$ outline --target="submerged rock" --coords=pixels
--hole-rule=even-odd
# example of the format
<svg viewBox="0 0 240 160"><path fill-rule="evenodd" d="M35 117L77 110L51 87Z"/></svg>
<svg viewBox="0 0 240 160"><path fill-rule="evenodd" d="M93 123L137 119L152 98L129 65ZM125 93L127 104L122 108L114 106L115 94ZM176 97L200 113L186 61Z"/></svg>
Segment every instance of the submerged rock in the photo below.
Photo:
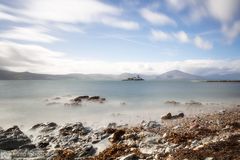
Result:
<svg viewBox="0 0 240 160"><path fill-rule="evenodd" d="M180 105L179 104L181 103L173 100L169 100L171 101L166 101L165 104Z"/></svg>
<svg viewBox="0 0 240 160"><path fill-rule="evenodd" d="M200 102L196 102L198 101L191 100L191 101L184 104L189 105L198 105L199 106L203 104Z"/></svg>
<svg viewBox="0 0 240 160"><path fill-rule="evenodd" d="M166 120L175 119L179 118L183 118L184 117L184 113L180 113L176 115L171 115L173 114L169 113L161 117L161 119Z"/></svg>

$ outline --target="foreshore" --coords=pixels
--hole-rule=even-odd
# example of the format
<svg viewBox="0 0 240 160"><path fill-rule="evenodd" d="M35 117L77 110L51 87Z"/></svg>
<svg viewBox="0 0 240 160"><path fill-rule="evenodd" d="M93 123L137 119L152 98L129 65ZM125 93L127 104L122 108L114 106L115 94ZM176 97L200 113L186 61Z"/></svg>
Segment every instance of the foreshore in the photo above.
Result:
<svg viewBox="0 0 240 160"><path fill-rule="evenodd" d="M81 123L68 124L60 126L53 122L45 124L43 123L34 125L30 130L28 134L22 132L17 125L5 130L0 128L0 159L31 159L38 160L42 159L57 160L69 160L73 159L86 160L110 160L114 159L125 160L145 159L150 160L184 160L213 160L240 159L240 105L235 105L234 107L219 111L211 114L199 115L195 117L174 116L168 117L162 117L161 123L154 121L144 121L140 124L135 126L123 125L120 126L115 123L111 123L107 126L96 130L85 126Z"/></svg>

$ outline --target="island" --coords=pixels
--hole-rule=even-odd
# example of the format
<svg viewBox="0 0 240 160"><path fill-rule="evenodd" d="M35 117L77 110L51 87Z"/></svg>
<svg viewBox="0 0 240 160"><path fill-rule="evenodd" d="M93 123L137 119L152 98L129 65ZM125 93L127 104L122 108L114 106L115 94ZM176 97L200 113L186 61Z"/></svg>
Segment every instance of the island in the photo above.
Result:
<svg viewBox="0 0 240 160"><path fill-rule="evenodd" d="M121 80L124 81L143 81L145 79L141 78L138 74L136 77L132 77L125 79Z"/></svg>

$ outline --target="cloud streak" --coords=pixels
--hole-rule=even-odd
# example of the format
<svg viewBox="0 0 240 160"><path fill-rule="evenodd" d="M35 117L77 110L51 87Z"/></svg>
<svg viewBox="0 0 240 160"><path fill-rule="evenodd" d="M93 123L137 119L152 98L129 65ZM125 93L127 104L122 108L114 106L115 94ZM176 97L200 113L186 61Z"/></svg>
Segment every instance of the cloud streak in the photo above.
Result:
<svg viewBox="0 0 240 160"><path fill-rule="evenodd" d="M15 27L11 29L0 32L0 38L2 38L14 40L30 41L37 42L50 43L61 40L57 38L50 35L49 36L48 29L41 27L34 27L30 26L32 27Z"/></svg>
<svg viewBox="0 0 240 160"><path fill-rule="evenodd" d="M111 62L98 60L94 60L88 61L79 59L75 59L67 57L65 53L53 51L37 45L33 45L19 44L13 42L5 41L0 41L0 63L2 68L9 69L15 71L28 71L38 73L60 74L73 73L95 73L114 74L118 74L126 72L136 73L155 74L160 74L170 70L177 69L192 73L204 75L218 73L240 72L240 60L220 60L198 59L179 61L146 62Z"/></svg>
<svg viewBox="0 0 240 160"><path fill-rule="evenodd" d="M172 19L166 15L162 13L158 12L154 12L146 8L144 8L140 10L140 13L143 18L149 22L154 25L177 25L177 22L176 24L175 20Z"/></svg>
<svg viewBox="0 0 240 160"><path fill-rule="evenodd" d="M164 32L160 30L151 30L151 36L153 40L158 41L164 41L175 40L181 43L191 43L195 45L197 47L201 49L208 50L213 48L213 44L212 43L208 41L203 39L203 38L199 36L195 36L193 39L189 38L188 34L183 31L174 32L172 33Z"/></svg>

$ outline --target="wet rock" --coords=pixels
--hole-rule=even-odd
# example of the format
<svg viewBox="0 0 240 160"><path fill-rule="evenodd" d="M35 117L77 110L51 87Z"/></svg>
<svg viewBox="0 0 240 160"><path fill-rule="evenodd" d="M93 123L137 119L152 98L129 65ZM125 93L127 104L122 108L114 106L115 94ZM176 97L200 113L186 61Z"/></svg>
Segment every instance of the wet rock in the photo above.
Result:
<svg viewBox="0 0 240 160"><path fill-rule="evenodd" d="M85 144L79 154L79 157L90 156L94 155L96 153L96 149L91 145L90 144L86 144L86 146Z"/></svg>
<svg viewBox="0 0 240 160"><path fill-rule="evenodd" d="M165 150L165 154L168 153L172 152L172 148L168 147L166 147Z"/></svg>
<svg viewBox="0 0 240 160"><path fill-rule="evenodd" d="M88 128L84 127L82 123L80 122L78 123L72 124L68 124L59 130L61 136L62 135L64 136L69 135L73 135L71 134L76 133L80 135L84 135L88 134L91 130Z"/></svg>
<svg viewBox="0 0 240 160"><path fill-rule="evenodd" d="M93 97L89 97L88 100L91 101L100 100L100 96L91 96Z"/></svg>
<svg viewBox="0 0 240 160"><path fill-rule="evenodd" d="M184 117L184 113L180 113L171 117L173 118L171 119L183 118Z"/></svg>
<svg viewBox="0 0 240 160"><path fill-rule="evenodd" d="M57 97L53 98L53 100L60 100L62 98L60 97Z"/></svg>
<svg viewBox="0 0 240 160"><path fill-rule="evenodd" d="M86 95L84 96L79 96L73 99L73 100L78 102L84 100L84 99L88 99L90 97Z"/></svg>
<svg viewBox="0 0 240 160"><path fill-rule="evenodd" d="M165 115L160 118L164 120L171 119L172 118L172 114L170 112Z"/></svg>
<svg viewBox="0 0 240 160"><path fill-rule="evenodd" d="M49 142L39 142L38 145L39 148L46 148L49 144Z"/></svg>
<svg viewBox="0 0 240 160"><path fill-rule="evenodd" d="M36 148L37 147L33 144L27 144L20 146L19 149L24 149L31 150Z"/></svg>
<svg viewBox="0 0 240 160"><path fill-rule="evenodd" d="M161 117L162 120L167 120L172 119L183 118L184 117L184 113L180 113L176 115L171 115L173 114L169 113Z"/></svg>
<svg viewBox="0 0 240 160"><path fill-rule="evenodd" d="M51 151L53 152L48 154L50 155L47 155L48 159L51 160L73 160L76 156L76 154L73 150L69 149L58 149L60 150Z"/></svg>
<svg viewBox="0 0 240 160"><path fill-rule="evenodd" d="M154 121L149 121L147 125L148 128L160 128L161 126L158 122Z"/></svg>
<svg viewBox="0 0 240 160"><path fill-rule="evenodd" d="M118 160L138 160L139 159L138 156L137 157L135 153L132 153L125 156L119 158L121 159Z"/></svg>
<svg viewBox="0 0 240 160"><path fill-rule="evenodd" d="M58 102L51 102L46 104L47 106L61 104Z"/></svg>
<svg viewBox="0 0 240 160"><path fill-rule="evenodd" d="M192 106L190 105L198 105L199 106L203 104L200 102L196 102L198 101L191 100L191 101L184 104Z"/></svg>
<svg viewBox="0 0 240 160"><path fill-rule="evenodd" d="M108 128L116 128L117 126L117 124L115 123L109 123L107 127Z"/></svg>
<svg viewBox="0 0 240 160"><path fill-rule="evenodd" d="M50 132L56 129L58 126L56 123L52 122L49 123L45 125L45 127L40 131L43 132Z"/></svg>
<svg viewBox="0 0 240 160"><path fill-rule="evenodd" d="M42 129L39 131L41 132L45 132L43 133L48 132L50 132L56 129L58 126L56 123L52 122L45 124L44 123L40 123L33 126L30 130Z"/></svg>
<svg viewBox="0 0 240 160"><path fill-rule="evenodd" d="M115 143L121 140L123 135L125 134L125 130L120 130L122 129L115 131L112 136L111 141L113 143Z"/></svg>
<svg viewBox="0 0 240 160"><path fill-rule="evenodd" d="M173 100L170 101L166 101L165 104L180 105L179 104L181 103Z"/></svg>
<svg viewBox="0 0 240 160"><path fill-rule="evenodd" d="M38 129L42 127L45 127L47 125L43 123L39 123L35 125L29 130L34 130Z"/></svg>
<svg viewBox="0 0 240 160"><path fill-rule="evenodd" d="M19 126L13 126L13 127L1 132L0 133L0 149L5 150L10 150L17 149L21 146L22 146L31 142L31 140L17 127Z"/></svg>
<svg viewBox="0 0 240 160"><path fill-rule="evenodd" d="M126 104L126 102L121 102L120 105L125 106Z"/></svg>

